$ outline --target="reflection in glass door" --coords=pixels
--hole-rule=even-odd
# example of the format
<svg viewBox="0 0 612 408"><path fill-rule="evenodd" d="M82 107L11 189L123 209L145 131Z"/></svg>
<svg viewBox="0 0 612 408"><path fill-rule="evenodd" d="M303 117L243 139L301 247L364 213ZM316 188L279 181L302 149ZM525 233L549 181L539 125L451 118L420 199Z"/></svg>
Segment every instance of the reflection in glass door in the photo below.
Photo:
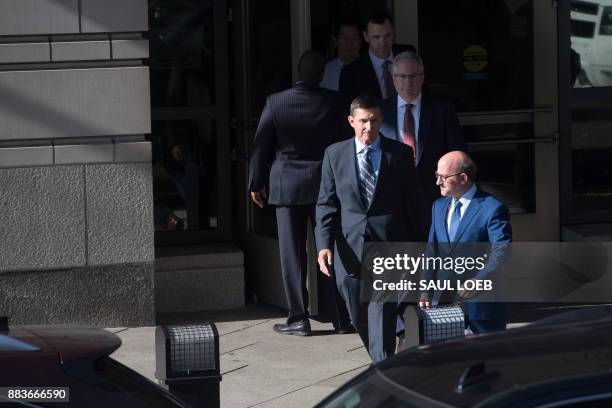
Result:
<svg viewBox="0 0 612 408"><path fill-rule="evenodd" d="M480 0L468 2L447 2L442 10L436 2L420 0L414 4L418 17L418 48L424 60L426 87L430 93L453 100L472 156L479 167L478 181L481 186L507 204L511 211L515 240L556 240L558 236L558 217L557 158L555 111L556 55L550 58L550 45L543 34L548 30L554 32L555 6L534 0Z"/></svg>
<svg viewBox="0 0 612 408"><path fill-rule="evenodd" d="M149 0L149 29L152 118L152 130L154 193L154 220L157 243L170 242L194 242L225 239L229 234L229 189L220 187L227 184L229 177L227 125L227 32L225 2L205 0Z"/></svg>
<svg viewBox="0 0 612 408"><path fill-rule="evenodd" d="M568 1L559 3L559 84L561 144L561 218L563 225L606 223L612 222L612 167L609 162L612 152L611 130L612 122L612 2L605 0Z"/></svg>

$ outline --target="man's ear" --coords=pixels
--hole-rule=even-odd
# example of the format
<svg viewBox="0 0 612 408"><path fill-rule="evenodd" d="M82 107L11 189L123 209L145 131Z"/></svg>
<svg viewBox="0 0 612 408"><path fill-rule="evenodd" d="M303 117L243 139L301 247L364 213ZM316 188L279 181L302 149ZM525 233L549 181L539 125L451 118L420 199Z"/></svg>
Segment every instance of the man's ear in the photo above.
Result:
<svg viewBox="0 0 612 408"><path fill-rule="evenodd" d="M348 121L352 128L353 126L354 128L353 123L354 125L354 119L350 114L347 118Z"/></svg>
<svg viewBox="0 0 612 408"><path fill-rule="evenodd" d="M364 30L363 33L363 37L366 42L369 43L369 38L367 33L368 32Z"/></svg>

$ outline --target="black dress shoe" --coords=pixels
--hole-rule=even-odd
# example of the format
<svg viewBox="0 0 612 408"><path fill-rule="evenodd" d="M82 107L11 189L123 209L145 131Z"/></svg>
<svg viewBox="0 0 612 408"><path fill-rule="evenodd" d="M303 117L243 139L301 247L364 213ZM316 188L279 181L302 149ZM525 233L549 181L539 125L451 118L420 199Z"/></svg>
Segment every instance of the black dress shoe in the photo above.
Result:
<svg viewBox="0 0 612 408"><path fill-rule="evenodd" d="M308 320L301 320L303 321L298 321L291 324L276 324L273 326L273 330L278 333L285 334L295 335L300 336L309 336L311 333L311 328Z"/></svg>
<svg viewBox="0 0 612 408"><path fill-rule="evenodd" d="M356 332L355 328L351 325L350 324L347 326L345 326L337 328L334 329L335 334L351 334Z"/></svg>

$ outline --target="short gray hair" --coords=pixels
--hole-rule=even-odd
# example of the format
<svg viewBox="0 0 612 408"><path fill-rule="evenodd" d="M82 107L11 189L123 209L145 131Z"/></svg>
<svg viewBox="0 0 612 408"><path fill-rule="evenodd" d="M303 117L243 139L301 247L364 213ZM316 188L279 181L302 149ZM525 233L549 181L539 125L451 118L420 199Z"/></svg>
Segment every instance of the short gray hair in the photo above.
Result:
<svg viewBox="0 0 612 408"><path fill-rule="evenodd" d="M401 53L400 53L394 57L393 62L393 68L395 68L397 64L401 61L406 60L412 60L417 62L422 69L424 68L423 61L421 57L415 52L411 51L405 51Z"/></svg>

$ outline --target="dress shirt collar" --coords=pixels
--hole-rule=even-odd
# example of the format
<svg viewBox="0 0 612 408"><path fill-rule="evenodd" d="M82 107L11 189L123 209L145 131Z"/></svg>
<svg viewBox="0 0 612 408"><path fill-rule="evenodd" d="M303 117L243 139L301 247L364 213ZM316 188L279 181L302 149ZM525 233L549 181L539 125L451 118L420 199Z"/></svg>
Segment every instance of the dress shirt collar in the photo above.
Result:
<svg viewBox="0 0 612 408"><path fill-rule="evenodd" d="M476 192L477 188L475 182L459 199L458 201L460 201L464 210L467 207L473 198ZM452 201L452 205L454 206L456 201L454 198Z"/></svg>
<svg viewBox="0 0 612 408"><path fill-rule="evenodd" d="M404 105L410 104L410 103L414 105L412 110L419 110L421 105L422 95L422 93L419 93L419 94L416 98L411 101L408 101L404 100L398 93L397 98L398 108L402 108L406 106Z"/></svg>
<svg viewBox="0 0 612 408"><path fill-rule="evenodd" d="M370 50L368 50L368 53L371 60L378 73L381 68L382 70L382 65L385 61L389 60L387 61L393 62L393 53L391 50L389 57L385 59L382 59L378 57Z"/></svg>
<svg viewBox="0 0 612 408"><path fill-rule="evenodd" d="M377 138L373 143L368 146L373 152L379 151L380 149L380 137L381 139L380 133ZM354 139L355 141L356 153L359 154L365 149L366 145L362 144L358 139L356 136Z"/></svg>

